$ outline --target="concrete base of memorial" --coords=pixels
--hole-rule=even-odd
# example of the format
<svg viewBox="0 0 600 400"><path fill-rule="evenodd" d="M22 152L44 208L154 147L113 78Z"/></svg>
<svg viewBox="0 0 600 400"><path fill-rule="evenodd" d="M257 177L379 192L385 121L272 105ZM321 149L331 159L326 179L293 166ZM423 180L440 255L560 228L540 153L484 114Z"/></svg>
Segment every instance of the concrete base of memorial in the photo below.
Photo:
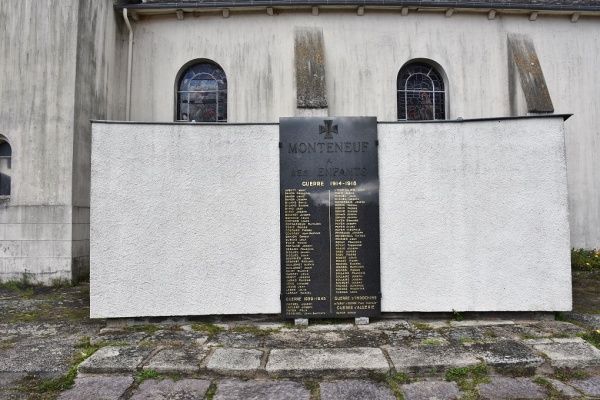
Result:
<svg viewBox="0 0 600 400"><path fill-rule="evenodd" d="M281 285L278 124L151 124L94 122L93 127L91 213L91 317L100 318L189 315L279 313ZM382 312L513 311L562 311L571 309L570 251L563 116L417 123L379 123L380 221Z"/></svg>

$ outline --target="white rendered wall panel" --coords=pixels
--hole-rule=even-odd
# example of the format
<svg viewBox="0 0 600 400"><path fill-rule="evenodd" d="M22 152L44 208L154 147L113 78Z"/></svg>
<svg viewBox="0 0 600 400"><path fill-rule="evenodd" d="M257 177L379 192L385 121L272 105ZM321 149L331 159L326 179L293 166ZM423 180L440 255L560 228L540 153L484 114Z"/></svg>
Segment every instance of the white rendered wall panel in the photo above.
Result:
<svg viewBox="0 0 600 400"><path fill-rule="evenodd" d="M383 311L486 311L566 310L571 308L571 288L566 176L562 122L557 118L446 124L411 124L398 131L398 125L379 124L380 195L382 306Z"/></svg>
<svg viewBox="0 0 600 400"><path fill-rule="evenodd" d="M91 264L91 315L97 317L264 313L280 313L279 166L278 125L149 125L100 123L93 126ZM382 311L553 311L571 309L568 217L563 123L560 117L455 123L379 124Z"/></svg>
<svg viewBox="0 0 600 400"><path fill-rule="evenodd" d="M280 309L278 168L279 163L277 126L215 126L111 125L95 124L93 137L92 222L91 256L93 260L91 298L93 317L120 316L255 313L277 313Z"/></svg>

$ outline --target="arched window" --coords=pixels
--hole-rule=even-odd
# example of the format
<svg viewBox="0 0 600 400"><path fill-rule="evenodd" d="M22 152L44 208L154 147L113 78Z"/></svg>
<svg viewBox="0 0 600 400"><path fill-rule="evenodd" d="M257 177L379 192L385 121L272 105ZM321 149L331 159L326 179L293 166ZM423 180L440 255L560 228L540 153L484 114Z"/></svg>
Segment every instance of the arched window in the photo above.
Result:
<svg viewBox="0 0 600 400"><path fill-rule="evenodd" d="M11 188L11 164L12 150L10 145L0 134L0 196L10 196Z"/></svg>
<svg viewBox="0 0 600 400"><path fill-rule="evenodd" d="M446 118L446 93L444 81L442 75L432 66L423 62L414 62L404 66L400 71L397 80L397 94L398 120L402 121L415 120L442 120Z"/></svg>
<svg viewBox="0 0 600 400"><path fill-rule="evenodd" d="M178 82L177 95L177 114L176 119L180 121L211 122L227 122L227 80L226 75L223 70L216 64L209 62L200 62L187 67L181 74Z"/></svg>

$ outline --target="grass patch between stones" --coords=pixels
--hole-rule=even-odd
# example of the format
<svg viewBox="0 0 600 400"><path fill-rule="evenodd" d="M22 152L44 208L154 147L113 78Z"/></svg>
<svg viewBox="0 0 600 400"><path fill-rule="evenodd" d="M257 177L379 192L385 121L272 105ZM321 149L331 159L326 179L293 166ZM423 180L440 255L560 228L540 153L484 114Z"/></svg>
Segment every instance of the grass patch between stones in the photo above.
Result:
<svg viewBox="0 0 600 400"><path fill-rule="evenodd" d="M57 378L48 380L43 382L36 388L38 393L44 393L57 394L62 391L68 389L72 386L77 375L77 369L80 364L95 353L99 349L102 347L114 344L104 343L90 344L89 340L74 346L77 348L81 349L80 354L76 357L72 366L67 373Z"/></svg>
<svg viewBox="0 0 600 400"><path fill-rule="evenodd" d="M22 290L19 296L24 299L29 299L34 295L34 291L33 288L29 288Z"/></svg>
<svg viewBox="0 0 600 400"><path fill-rule="evenodd" d="M215 383L211 383L205 395L206 400L213 400L215 393L216 395L217 387Z"/></svg>
<svg viewBox="0 0 600 400"><path fill-rule="evenodd" d="M11 341L7 341L7 342L0 343L0 350L6 350L14 347L15 345L15 343Z"/></svg>
<svg viewBox="0 0 600 400"><path fill-rule="evenodd" d="M600 330L594 330L578 335L580 337L597 348L600 348Z"/></svg>
<svg viewBox="0 0 600 400"><path fill-rule="evenodd" d="M458 322L463 321L464 317L462 313L453 309L452 311L453 319L453 320L458 321Z"/></svg>
<svg viewBox="0 0 600 400"><path fill-rule="evenodd" d="M204 323L200 324L192 324L191 327L192 330L197 331L205 332L211 334L217 334L223 331L223 328L220 327L211 323Z"/></svg>
<svg viewBox="0 0 600 400"><path fill-rule="evenodd" d="M456 382L460 390L464 392L463 399L467 400L474 399L479 399L479 395L477 385L481 383L489 383L490 381L488 376L490 371L489 365L482 363L476 365L459 368L451 368L446 371L445 380L449 382Z"/></svg>
<svg viewBox="0 0 600 400"><path fill-rule="evenodd" d="M0 288L5 288L17 292L24 290L32 286L32 283L30 279L29 274L23 273L20 280L0 281Z"/></svg>
<svg viewBox="0 0 600 400"><path fill-rule="evenodd" d="M563 382L567 382L574 379L581 380L588 378L590 375L589 373L581 369L561 368L556 368L554 371L553 378Z"/></svg>
<svg viewBox="0 0 600 400"><path fill-rule="evenodd" d="M543 377L534 377L533 382L539 385L544 387L548 395L547 400L561 400L565 398L561 391L557 390L555 386L547 379Z"/></svg>
<svg viewBox="0 0 600 400"><path fill-rule="evenodd" d="M487 377L490 371L489 366L483 362L476 365L458 368L451 368L446 371L445 378L446 381L453 381L457 382L464 379L475 379L485 377Z"/></svg>
<svg viewBox="0 0 600 400"><path fill-rule="evenodd" d="M387 385L392 391L397 400L403 400L404 398L402 390L401 385L413 383L418 381L418 379L413 379L409 377L406 373L402 372L396 372L398 373L387 374L373 373L369 374L369 378L374 381L378 383Z"/></svg>
<svg viewBox="0 0 600 400"><path fill-rule="evenodd" d="M414 380L410 378L404 372L400 372L389 375L386 379L386 383L392 390L393 394L397 400L403 400L404 398L401 387L400 385L412 383Z"/></svg>
<svg viewBox="0 0 600 400"><path fill-rule="evenodd" d="M423 323L412 323L413 327L420 330L425 330L430 331L435 329L431 326L427 324Z"/></svg>
<svg viewBox="0 0 600 400"><path fill-rule="evenodd" d="M495 371L503 375L508 376L515 378L520 377L530 377L535 375L535 367L524 367L510 366L512 367L507 367L495 368Z"/></svg>
<svg viewBox="0 0 600 400"><path fill-rule="evenodd" d="M438 339L425 339L421 341L421 344L426 345L441 345L442 343L442 341Z"/></svg>
<svg viewBox="0 0 600 400"><path fill-rule="evenodd" d="M9 322L11 323L24 322L31 322L35 321L43 316L43 312L40 310L34 310L30 311L23 311L15 313L12 317Z"/></svg>
<svg viewBox="0 0 600 400"><path fill-rule="evenodd" d="M310 391L310 400L319 400L320 398L320 385L319 381L313 380L309 380L304 383L304 388Z"/></svg>
<svg viewBox="0 0 600 400"><path fill-rule="evenodd" d="M151 379L156 379L159 375L157 371L153 370L140 370L142 371L137 371L136 376L136 380L138 384L139 384L146 380Z"/></svg>

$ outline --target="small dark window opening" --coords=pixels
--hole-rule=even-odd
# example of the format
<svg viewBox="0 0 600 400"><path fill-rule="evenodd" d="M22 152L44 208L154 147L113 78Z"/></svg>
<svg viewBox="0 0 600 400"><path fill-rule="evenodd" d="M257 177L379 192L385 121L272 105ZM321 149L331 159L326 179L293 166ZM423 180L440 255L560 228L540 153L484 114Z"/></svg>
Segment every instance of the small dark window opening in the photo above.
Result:
<svg viewBox="0 0 600 400"><path fill-rule="evenodd" d="M226 75L222 69L214 63L204 62L190 66L182 75L178 83L177 100L177 120L181 121L210 122L227 122L227 80Z"/></svg>
<svg viewBox="0 0 600 400"><path fill-rule="evenodd" d="M433 66L420 62L415 62L405 66L399 71L397 82L397 95L398 117L398 121L421 120L442 120L446 118L445 110L446 94L444 81L440 73Z"/></svg>
<svg viewBox="0 0 600 400"><path fill-rule="evenodd" d="M11 186L11 163L12 151L10 146L8 142L4 141L0 141L0 196L10 196Z"/></svg>

